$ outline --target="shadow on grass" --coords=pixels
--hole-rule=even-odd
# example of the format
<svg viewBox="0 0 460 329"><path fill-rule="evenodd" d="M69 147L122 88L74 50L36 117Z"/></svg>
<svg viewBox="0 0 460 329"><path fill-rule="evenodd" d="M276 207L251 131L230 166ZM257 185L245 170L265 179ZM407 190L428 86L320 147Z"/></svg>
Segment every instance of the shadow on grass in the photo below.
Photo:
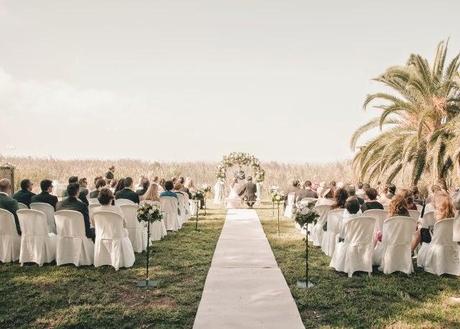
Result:
<svg viewBox="0 0 460 329"><path fill-rule="evenodd" d="M449 296L460 296L460 278L448 276L438 277L418 269L415 274L408 276L402 273L387 275L374 271L371 277L363 273L359 273L350 278L329 268L330 258L323 254L320 248L310 246L309 260L311 281L315 283L314 287L308 290L303 290L296 287L297 280L305 277L305 243L301 234L296 230L292 221L281 220L281 233L278 237L276 220L271 215L271 210L258 210L263 226L279 265L284 275L298 306L301 316L306 328L316 328L322 326L354 328L381 328L385 327L404 328L460 328L460 305L446 303Z"/></svg>
<svg viewBox="0 0 460 329"><path fill-rule="evenodd" d="M109 327L126 328L140 327L153 328L191 328L194 320L212 257L224 220L224 211L210 208L206 217L200 214L199 231L195 231L195 225L192 219L178 232L170 234L162 240L153 243L150 260L151 268L151 279L160 281L160 287L148 290L136 287L137 280L145 278L145 253L136 255L136 262L132 268L117 271L107 266L96 268L89 266L77 268L72 265L61 266L47 265L40 267L36 265L0 264L0 328L48 328L52 327L67 328L73 327L88 328L105 328Z"/></svg>

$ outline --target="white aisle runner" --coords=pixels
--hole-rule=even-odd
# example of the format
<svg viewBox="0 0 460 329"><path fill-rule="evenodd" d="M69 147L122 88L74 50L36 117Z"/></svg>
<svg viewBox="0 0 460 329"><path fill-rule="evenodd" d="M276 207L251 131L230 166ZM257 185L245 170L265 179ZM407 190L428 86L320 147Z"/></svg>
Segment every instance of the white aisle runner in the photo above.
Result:
<svg viewBox="0 0 460 329"><path fill-rule="evenodd" d="M228 211L226 220L219 239L207 277L202 297L194 324L194 329L255 328L274 329L304 329L298 310L285 280L277 264L272 251L255 210L241 209L233 209Z"/></svg>

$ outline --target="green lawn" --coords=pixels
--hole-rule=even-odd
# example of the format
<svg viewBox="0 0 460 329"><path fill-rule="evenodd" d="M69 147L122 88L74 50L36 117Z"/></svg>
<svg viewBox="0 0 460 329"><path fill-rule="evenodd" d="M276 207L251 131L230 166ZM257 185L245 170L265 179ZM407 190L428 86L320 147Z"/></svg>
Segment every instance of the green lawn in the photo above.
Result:
<svg viewBox="0 0 460 329"><path fill-rule="evenodd" d="M195 231L194 221L187 223L179 232L170 234L163 240L154 243L151 259L153 279L160 280L160 287L149 290L136 288L136 281L144 276L145 254L137 255L134 267L130 269L120 269L117 273L110 267L95 268L91 266L83 267L46 265L40 268L35 264L21 267L17 264L0 264L0 328L110 328L192 328L194 320L212 257L224 220L224 212L220 210L209 210L206 218L200 217L199 232Z"/></svg>
<svg viewBox="0 0 460 329"><path fill-rule="evenodd" d="M309 290L296 289L296 281L304 276L305 246L302 235L296 230L293 221L281 221L281 235L277 235L277 222L272 216L272 209L258 209L259 216L278 263L285 277L300 311L301 316L306 328L324 327L329 328L460 328L460 305L452 302L449 297L460 297L460 277L438 277L417 269L415 274L409 277L401 273L386 275L374 271L372 277L360 273L350 279L343 273L338 273L329 267L330 258L324 255L319 248L310 247L310 268L311 280L316 285Z"/></svg>

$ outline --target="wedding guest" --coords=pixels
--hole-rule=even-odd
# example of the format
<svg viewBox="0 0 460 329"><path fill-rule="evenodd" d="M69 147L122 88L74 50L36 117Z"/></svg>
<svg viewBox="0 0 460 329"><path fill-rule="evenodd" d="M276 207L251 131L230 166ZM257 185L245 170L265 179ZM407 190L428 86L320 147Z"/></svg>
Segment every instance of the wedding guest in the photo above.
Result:
<svg viewBox="0 0 460 329"><path fill-rule="evenodd" d="M389 205L392 199L395 194L396 190L396 186L392 184L387 184L383 189L383 191L380 196L378 200L384 207Z"/></svg>
<svg viewBox="0 0 460 329"><path fill-rule="evenodd" d="M411 191L413 198L414 203L415 203L419 205L423 205L423 200L420 194L420 192L418 188L419 187L415 185L411 187Z"/></svg>
<svg viewBox="0 0 460 329"><path fill-rule="evenodd" d="M335 191L334 200L335 198L334 203L331 207L331 209L334 209L345 208L345 204L349 196L347 190L343 188L339 188Z"/></svg>
<svg viewBox="0 0 460 329"><path fill-rule="evenodd" d="M20 190L16 192L13 196L13 200L14 199L19 202L26 205L26 206L30 208L31 198L36 194L32 192L33 184L30 179L23 179L20 184L21 188Z"/></svg>
<svg viewBox="0 0 460 329"><path fill-rule="evenodd" d="M405 197L401 194L396 194L391 200L389 204L388 213L388 217L390 218L396 216L410 216L407 207L407 203Z"/></svg>
<svg viewBox="0 0 460 329"><path fill-rule="evenodd" d="M356 196L359 198L364 199L366 195L364 188L364 184L362 182L358 182L357 185Z"/></svg>
<svg viewBox="0 0 460 329"><path fill-rule="evenodd" d="M186 180L184 177L180 177L179 182L182 186L181 190L179 191L186 193L188 196L190 200L192 197L189 187L185 184L189 182L190 178L188 176Z"/></svg>
<svg viewBox="0 0 460 329"><path fill-rule="evenodd" d="M319 197L322 197L323 193L326 189L326 183L327 182L323 181L319 183L319 185L316 189L316 191Z"/></svg>
<svg viewBox="0 0 460 329"><path fill-rule="evenodd" d="M142 196L142 200L145 201L160 201L159 196L158 185L156 184L151 184L144 195Z"/></svg>
<svg viewBox="0 0 460 329"><path fill-rule="evenodd" d="M176 197L177 199L177 194L172 191L174 187L174 185L172 181L166 181L165 184L164 189L165 187L165 191L163 191L160 195L160 197L169 196Z"/></svg>
<svg viewBox="0 0 460 329"><path fill-rule="evenodd" d="M51 194L53 190L53 185L51 180L45 179L40 182L41 192L40 194L34 195L31 199L31 203L38 202L47 203L51 205L55 210L58 200L57 196L51 195Z"/></svg>
<svg viewBox="0 0 460 329"><path fill-rule="evenodd" d="M378 201L377 202L377 197L378 193L376 189L372 188L369 188L365 190L365 191L367 199L361 206L361 211L364 212L367 210L374 209L384 209L383 205Z"/></svg>
<svg viewBox="0 0 460 329"><path fill-rule="evenodd" d="M331 206L335 204L334 196L333 192L331 188L330 188L323 190L323 193L316 203L316 205L327 205Z"/></svg>
<svg viewBox="0 0 460 329"><path fill-rule="evenodd" d="M408 210L417 210L417 207L413 200L412 192L406 189L402 189L397 193L400 193L406 200Z"/></svg>
<svg viewBox="0 0 460 329"><path fill-rule="evenodd" d="M136 193L140 196L144 195L148 189L150 185L150 182L148 178L146 177L142 177L139 183L139 187L136 191Z"/></svg>
<svg viewBox="0 0 460 329"><path fill-rule="evenodd" d="M306 180L303 185L304 187L304 189L302 189L298 192L296 200L296 202L298 202L305 198L318 198L318 196L317 192L313 191L312 187L312 183L310 180Z"/></svg>
<svg viewBox="0 0 460 329"><path fill-rule="evenodd" d="M108 182L109 182L114 179L114 176L115 168L112 164L111 168L110 166L107 173L106 171L105 177Z"/></svg>
<svg viewBox="0 0 460 329"><path fill-rule="evenodd" d="M165 191L165 187L166 181L164 178L161 178L159 182L159 186L161 187L160 191L162 188L162 191Z"/></svg>
<svg viewBox="0 0 460 329"><path fill-rule="evenodd" d="M114 193L118 185L119 181L116 179L115 179L111 180L111 181L107 183L110 187L111 191Z"/></svg>
<svg viewBox="0 0 460 329"><path fill-rule="evenodd" d="M101 178L95 183L95 187L96 189L90 193L90 198L95 199L93 198L98 198L100 191L100 190L106 186L106 182L105 179Z"/></svg>
<svg viewBox="0 0 460 329"><path fill-rule="evenodd" d="M120 191L124 189L125 185L125 180L124 178L120 178L117 183L115 188L114 191L115 197L116 195L119 191Z"/></svg>
<svg viewBox="0 0 460 329"><path fill-rule="evenodd" d="M352 197L356 196L357 200L359 201L360 205L364 204L364 199L356 195L356 190L354 185L348 185L347 187L347 191L349 196Z"/></svg>
<svg viewBox="0 0 460 329"><path fill-rule="evenodd" d="M7 179L0 179L0 208L9 211L14 217L16 228L18 234L21 235L21 233L19 221L17 214L18 206L18 202L14 199L9 196L11 192L11 184L9 180Z"/></svg>
<svg viewBox="0 0 460 329"><path fill-rule="evenodd" d="M81 201L77 197L80 191L80 187L78 183L72 183L67 186L67 191L68 197L62 201L57 204L57 210L73 210L79 212L83 215L86 237L91 238L94 242L95 234L94 229L90 227L90 220L89 215L88 206Z"/></svg>
<svg viewBox="0 0 460 329"><path fill-rule="evenodd" d="M120 207L116 205L114 205L114 196L111 190L107 188L103 188L99 191L98 200L101 206L100 207L96 207L94 211L93 210L93 215L99 212L104 211L110 211L114 212L118 214L124 219L124 215Z"/></svg>
<svg viewBox="0 0 460 329"><path fill-rule="evenodd" d="M133 179L130 177L126 177L124 180L124 188L121 190L115 193L115 198L118 199L126 199L130 200L135 203L139 204L140 200L139 199L139 195L134 192L133 189Z"/></svg>
<svg viewBox="0 0 460 329"><path fill-rule="evenodd" d="M80 188L78 196L78 199L84 203L88 206L89 204L87 197L89 193L89 191L87 187L87 179L85 178L81 178L78 183L79 183Z"/></svg>
<svg viewBox="0 0 460 329"><path fill-rule="evenodd" d="M351 196L353 197L348 197L344 205L345 210L344 213L342 220L339 236L339 241L344 239L346 234L346 223L353 218L359 217L360 205L359 201L356 196Z"/></svg>
<svg viewBox="0 0 460 329"><path fill-rule="evenodd" d="M78 180L78 176L70 176L68 179L68 186L69 184L78 183L79 179ZM63 193L63 197L65 198L68 197L67 191L66 189Z"/></svg>
<svg viewBox="0 0 460 329"><path fill-rule="evenodd" d="M193 181L190 177L187 177L185 181L184 186L187 190L189 194L196 192L197 189L196 188Z"/></svg>

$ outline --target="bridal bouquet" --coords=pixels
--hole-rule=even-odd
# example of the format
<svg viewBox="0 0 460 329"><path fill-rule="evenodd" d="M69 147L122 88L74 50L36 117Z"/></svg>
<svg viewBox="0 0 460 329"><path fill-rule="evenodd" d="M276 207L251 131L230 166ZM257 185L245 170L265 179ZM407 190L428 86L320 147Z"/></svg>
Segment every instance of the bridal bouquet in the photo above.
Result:
<svg viewBox="0 0 460 329"><path fill-rule="evenodd" d="M145 203L138 208L137 213L137 218L139 222L145 222L152 223L157 221L161 221L163 217L163 215L161 212L159 207Z"/></svg>
<svg viewBox="0 0 460 329"><path fill-rule="evenodd" d="M295 213L295 221L302 227L306 224L316 223L317 219L317 218L321 217L319 215L314 208L314 203L310 203L306 204L302 203L298 205L298 206Z"/></svg>

